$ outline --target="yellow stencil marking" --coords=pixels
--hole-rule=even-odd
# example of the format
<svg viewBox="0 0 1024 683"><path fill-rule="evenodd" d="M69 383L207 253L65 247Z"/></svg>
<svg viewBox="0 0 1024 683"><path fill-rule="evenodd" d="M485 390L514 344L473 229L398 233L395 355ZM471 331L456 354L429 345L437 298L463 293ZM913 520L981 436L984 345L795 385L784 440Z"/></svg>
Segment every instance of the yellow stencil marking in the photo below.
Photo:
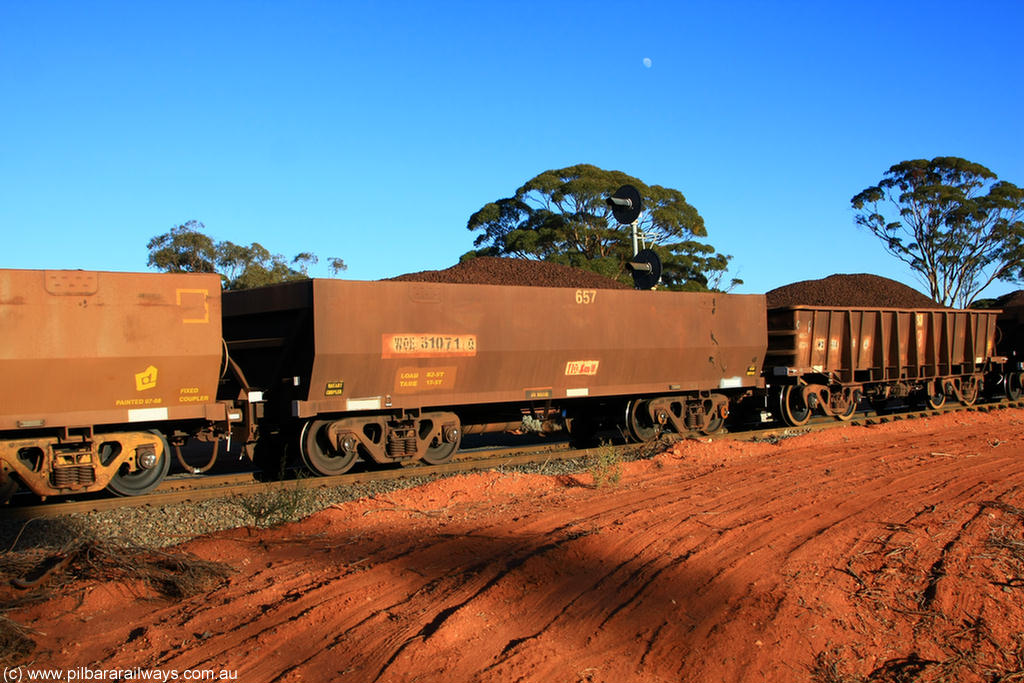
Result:
<svg viewBox="0 0 1024 683"><path fill-rule="evenodd" d="M395 392L400 393L412 393L436 389L450 389L454 386L457 369L455 366L446 366L442 367L400 367L397 371L395 381Z"/></svg>
<svg viewBox="0 0 1024 683"><path fill-rule="evenodd" d="M575 292L575 300L577 304L590 304L596 301L597 290L591 289L577 289Z"/></svg>
<svg viewBox="0 0 1024 683"><path fill-rule="evenodd" d="M200 387L182 387L179 392L179 403L209 403L209 395L200 393Z"/></svg>
<svg viewBox="0 0 1024 683"><path fill-rule="evenodd" d="M156 388L158 371L156 367L150 364L144 371L134 374L137 392L151 389Z"/></svg>

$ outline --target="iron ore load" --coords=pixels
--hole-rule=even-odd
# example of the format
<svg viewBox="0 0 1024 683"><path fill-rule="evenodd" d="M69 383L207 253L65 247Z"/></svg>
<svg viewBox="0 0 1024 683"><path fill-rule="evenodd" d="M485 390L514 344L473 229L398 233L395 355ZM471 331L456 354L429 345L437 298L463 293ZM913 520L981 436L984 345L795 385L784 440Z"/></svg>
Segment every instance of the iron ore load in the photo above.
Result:
<svg viewBox="0 0 1024 683"><path fill-rule="evenodd" d="M218 276L54 271L0 270L0 487L6 496L22 487L44 498L107 489L122 495L144 494L159 485L170 465L171 453L192 439L234 442L247 457L294 455L315 475L341 474L357 463L444 463L457 456L463 435L487 432L564 431L581 443L600 430L613 429L631 440L650 441L668 433L712 433L750 406L761 418L800 426L815 412L848 420L867 400L877 406L893 401L938 406L948 397L969 405L982 394L1019 396L1020 372L1017 349L996 351L998 311L958 311L922 306L879 306L787 300L771 307L765 296L630 290L570 273L495 260L388 281L311 280L221 294ZM504 284L481 284L472 269L502 273Z"/></svg>

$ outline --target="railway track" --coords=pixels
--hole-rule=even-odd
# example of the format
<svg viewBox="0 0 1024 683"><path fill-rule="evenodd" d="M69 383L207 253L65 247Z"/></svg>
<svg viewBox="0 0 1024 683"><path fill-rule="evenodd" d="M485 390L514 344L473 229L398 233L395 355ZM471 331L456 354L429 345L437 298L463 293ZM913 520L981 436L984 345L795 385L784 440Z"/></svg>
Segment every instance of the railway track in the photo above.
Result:
<svg viewBox="0 0 1024 683"><path fill-rule="evenodd" d="M469 450L461 454L458 460L442 465L425 465L349 473L335 476L302 478L276 481L260 481L254 472L199 476L181 475L169 477L153 494L133 497L98 497L85 500L63 500L45 503L11 501L2 512L8 519L25 520L103 511L127 507L151 506L156 507L293 488L304 489L325 488L363 483L435 476L565 460L586 459L596 454L598 448L579 449L570 447L564 442L537 445ZM821 416L800 427L777 426L733 432L723 431L712 435L686 436L643 444L629 443L600 447L611 448L622 458L641 457L665 450L675 441L688 438L706 441L729 439L745 441L772 441L814 432L853 426L866 426L939 415L954 412L983 412L1024 407L1024 400L1004 401L968 406L956 405L939 408L887 414L868 412L845 422Z"/></svg>
<svg viewBox="0 0 1024 683"><path fill-rule="evenodd" d="M291 488L307 489L324 488L376 481L383 481L494 469L498 467L542 463L546 460L561 460L590 457L596 449L571 449L564 443L535 446L469 451L458 460L444 465L425 465L350 473L334 476L291 479L276 481L259 481L255 472L192 477L187 475L170 477L154 492L144 496L91 498L87 500L56 501L47 503L18 504L15 500L3 513L11 519L23 520L109 510L126 507L149 506L155 507L186 502L191 502ZM637 449L637 443L615 447Z"/></svg>

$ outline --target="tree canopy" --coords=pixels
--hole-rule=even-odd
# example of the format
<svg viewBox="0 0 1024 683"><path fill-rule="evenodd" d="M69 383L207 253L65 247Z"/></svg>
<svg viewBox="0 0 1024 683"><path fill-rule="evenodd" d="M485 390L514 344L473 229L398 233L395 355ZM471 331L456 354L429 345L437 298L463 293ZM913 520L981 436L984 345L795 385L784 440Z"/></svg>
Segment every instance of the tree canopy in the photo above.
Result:
<svg viewBox="0 0 1024 683"><path fill-rule="evenodd" d="M648 184L619 171L608 171L592 165L582 164L565 168L546 171L529 180L510 197L488 203L469 218L467 229L480 232L474 242L475 250L463 255L462 260L479 256L507 256L545 260L589 270L627 282L631 280L626 265L632 256L630 228L617 224L605 199L624 184L632 184L640 192L644 207L639 226L645 239L663 261L663 283L672 288L700 291L718 288L732 257L715 252L714 247L696 240L707 235L703 219L678 190Z"/></svg>
<svg viewBox="0 0 1024 683"><path fill-rule="evenodd" d="M228 241L216 242L204 232L204 223L191 220L151 239L147 246L149 250L148 265L166 272L220 273L225 289L231 290L243 289L308 278L308 266L317 263L318 259L314 254L306 252L299 253L289 262L282 255L274 254L258 243L245 246ZM331 257L329 262L333 273L347 269L342 259Z"/></svg>
<svg viewBox="0 0 1024 683"><path fill-rule="evenodd" d="M891 167L877 185L867 188L852 198L856 223L867 228L882 241L889 252L906 263L922 277L935 301L947 306L967 307L983 289L996 280L1020 282L1024 271L1024 191L1011 183L999 180L987 167L956 157L937 157L931 160L920 159L901 162Z"/></svg>

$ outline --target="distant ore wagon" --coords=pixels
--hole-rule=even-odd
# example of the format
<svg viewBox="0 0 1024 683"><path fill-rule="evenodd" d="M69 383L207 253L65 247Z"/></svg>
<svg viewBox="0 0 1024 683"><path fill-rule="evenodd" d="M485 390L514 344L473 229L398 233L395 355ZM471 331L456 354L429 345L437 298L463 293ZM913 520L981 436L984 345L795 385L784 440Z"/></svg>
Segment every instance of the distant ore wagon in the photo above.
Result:
<svg viewBox="0 0 1024 683"><path fill-rule="evenodd" d="M790 425L804 425L815 411L844 420L851 419L863 397L878 406L891 399L914 399L934 410L942 406L948 394L967 406L977 401L987 381L992 388L1004 381L1000 373L1007 358L996 355L997 311L933 309L851 308L818 306L793 306L771 309L768 314L769 345L765 372L777 388L778 415ZM1008 396L1015 399L1020 395L1011 388Z"/></svg>

